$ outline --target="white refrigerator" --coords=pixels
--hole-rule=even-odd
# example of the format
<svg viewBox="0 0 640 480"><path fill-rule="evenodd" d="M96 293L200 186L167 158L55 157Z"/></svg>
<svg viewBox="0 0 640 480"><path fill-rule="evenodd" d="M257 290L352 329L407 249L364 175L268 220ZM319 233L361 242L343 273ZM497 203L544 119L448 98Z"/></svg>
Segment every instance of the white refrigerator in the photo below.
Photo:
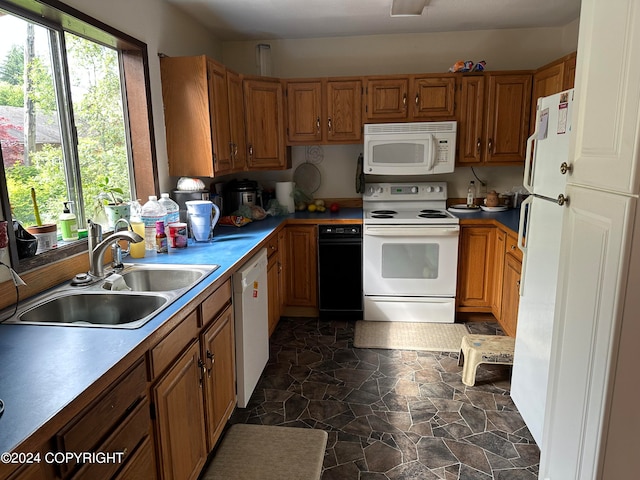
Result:
<svg viewBox="0 0 640 480"><path fill-rule="evenodd" d="M538 445L542 443L555 307L560 255L560 240L563 220L567 170L571 133L571 118L574 92L573 89L538 99L535 131L528 141L523 185L530 194L521 206L518 246L524 253L520 287L520 297L511 388L512 398Z"/></svg>

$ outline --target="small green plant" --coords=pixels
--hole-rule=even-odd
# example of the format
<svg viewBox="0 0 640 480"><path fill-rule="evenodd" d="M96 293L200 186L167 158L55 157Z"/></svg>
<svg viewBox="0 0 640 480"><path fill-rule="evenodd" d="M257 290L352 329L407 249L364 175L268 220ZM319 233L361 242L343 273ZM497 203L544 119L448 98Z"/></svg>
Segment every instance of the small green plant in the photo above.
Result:
<svg viewBox="0 0 640 480"><path fill-rule="evenodd" d="M98 195L98 200L104 205L118 205L123 203L124 201L122 196L124 193L122 188L110 185L110 181L109 177L105 176L98 182L98 186L101 191Z"/></svg>

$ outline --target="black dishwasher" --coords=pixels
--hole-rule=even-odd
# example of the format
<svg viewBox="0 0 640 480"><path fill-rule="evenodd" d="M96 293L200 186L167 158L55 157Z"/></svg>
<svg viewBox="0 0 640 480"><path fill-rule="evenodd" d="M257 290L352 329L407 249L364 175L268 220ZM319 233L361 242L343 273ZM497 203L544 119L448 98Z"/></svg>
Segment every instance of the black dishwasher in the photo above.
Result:
<svg viewBox="0 0 640 480"><path fill-rule="evenodd" d="M352 225L319 225L318 232L318 270L319 312L320 318L353 320L362 319L363 313L362 271L362 224Z"/></svg>

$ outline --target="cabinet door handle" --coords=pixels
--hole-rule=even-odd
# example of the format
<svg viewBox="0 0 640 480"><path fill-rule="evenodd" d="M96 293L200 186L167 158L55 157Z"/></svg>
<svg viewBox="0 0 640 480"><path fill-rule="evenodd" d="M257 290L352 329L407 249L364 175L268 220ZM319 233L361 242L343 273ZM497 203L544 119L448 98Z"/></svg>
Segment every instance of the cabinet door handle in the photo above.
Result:
<svg viewBox="0 0 640 480"><path fill-rule="evenodd" d="M332 131L332 120L330 116L328 119L328 130L331 131Z"/></svg>
<svg viewBox="0 0 640 480"><path fill-rule="evenodd" d="M248 147L249 156L252 160L253 158L253 148L252 144L249 144Z"/></svg>
<svg viewBox="0 0 640 480"><path fill-rule="evenodd" d="M407 95L405 92L403 95L402 103L403 101L403 106L406 107L407 103Z"/></svg>
<svg viewBox="0 0 640 480"><path fill-rule="evenodd" d="M482 139L478 138L476 144L476 149L478 154L480 154L481 150L481 140Z"/></svg>
<svg viewBox="0 0 640 480"><path fill-rule="evenodd" d="M207 374L208 378L211 378L211 374L213 366L215 362L215 354L211 353L207 348L206 352L206 356L209 361L210 359L210 365L208 369L207 370Z"/></svg>
<svg viewBox="0 0 640 480"><path fill-rule="evenodd" d="M317 116L316 125L317 129L317 133L320 133L320 129L321 125L320 118L321 117Z"/></svg>
<svg viewBox="0 0 640 480"><path fill-rule="evenodd" d="M488 142L488 152L491 153L492 153L493 145L493 140L490 138Z"/></svg>
<svg viewBox="0 0 640 480"><path fill-rule="evenodd" d="M419 95L420 94L416 93L415 98L415 106L418 107L419 105Z"/></svg>
<svg viewBox="0 0 640 480"><path fill-rule="evenodd" d="M205 365L199 357L198 360L198 366L200 369L200 387L202 388L204 380L204 378L206 374L206 367Z"/></svg>

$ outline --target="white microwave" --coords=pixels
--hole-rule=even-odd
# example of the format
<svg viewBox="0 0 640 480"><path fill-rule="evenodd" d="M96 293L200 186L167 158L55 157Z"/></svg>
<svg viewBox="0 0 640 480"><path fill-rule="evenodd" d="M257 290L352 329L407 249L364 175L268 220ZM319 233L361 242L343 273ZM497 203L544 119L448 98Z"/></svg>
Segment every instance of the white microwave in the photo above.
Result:
<svg viewBox="0 0 640 480"><path fill-rule="evenodd" d="M449 173L454 171L455 161L456 137L457 122L453 121L445 122L427 122L364 124L364 147L363 170L365 174L382 175L419 175Z"/></svg>

